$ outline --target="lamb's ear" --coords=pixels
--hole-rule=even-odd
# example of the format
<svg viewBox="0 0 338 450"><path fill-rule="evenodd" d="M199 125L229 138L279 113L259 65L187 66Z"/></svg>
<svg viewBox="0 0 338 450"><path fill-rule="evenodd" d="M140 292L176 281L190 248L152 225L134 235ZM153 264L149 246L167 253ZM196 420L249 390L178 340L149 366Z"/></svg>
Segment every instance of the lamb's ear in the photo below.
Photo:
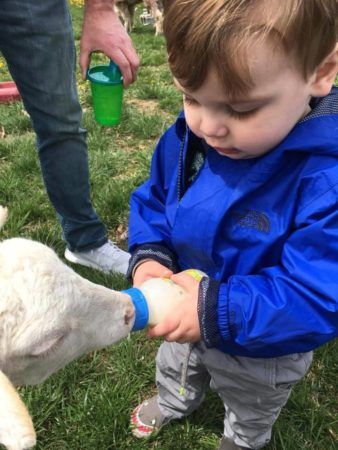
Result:
<svg viewBox="0 0 338 450"><path fill-rule="evenodd" d="M0 442L9 449L28 449L33 447L36 443L36 436L31 418L27 409L21 399L18 393L10 381L4 373L0 370L0 396L1 400L0 405Z"/></svg>
<svg viewBox="0 0 338 450"><path fill-rule="evenodd" d="M45 356L59 347L59 346L62 342L66 334L65 332L61 332L56 335L50 336L44 336L44 339L40 342L34 343L36 344L31 344L29 354L32 356L44 357Z"/></svg>

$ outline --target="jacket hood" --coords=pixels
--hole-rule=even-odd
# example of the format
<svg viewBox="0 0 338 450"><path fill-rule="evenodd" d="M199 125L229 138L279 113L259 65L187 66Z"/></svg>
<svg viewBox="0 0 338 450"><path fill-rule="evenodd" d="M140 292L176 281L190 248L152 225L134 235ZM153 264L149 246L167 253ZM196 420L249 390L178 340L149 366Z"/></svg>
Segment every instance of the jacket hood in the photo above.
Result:
<svg viewBox="0 0 338 450"><path fill-rule="evenodd" d="M276 148L286 151L294 151L325 155L338 155L338 87L333 86L330 92L326 97L320 98L313 98L310 104L312 108L311 112L300 121L289 134Z"/></svg>

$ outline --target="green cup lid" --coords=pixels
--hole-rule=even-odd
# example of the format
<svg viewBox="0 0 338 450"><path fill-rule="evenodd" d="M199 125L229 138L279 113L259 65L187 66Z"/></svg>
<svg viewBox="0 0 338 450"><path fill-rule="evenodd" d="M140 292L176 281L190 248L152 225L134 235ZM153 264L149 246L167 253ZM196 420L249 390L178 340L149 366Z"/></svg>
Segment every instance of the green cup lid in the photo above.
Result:
<svg viewBox="0 0 338 450"><path fill-rule="evenodd" d="M94 83L105 85L114 85L122 83L122 76L120 71L117 65L111 60L109 65L100 65L94 66L88 69L87 74L87 79Z"/></svg>

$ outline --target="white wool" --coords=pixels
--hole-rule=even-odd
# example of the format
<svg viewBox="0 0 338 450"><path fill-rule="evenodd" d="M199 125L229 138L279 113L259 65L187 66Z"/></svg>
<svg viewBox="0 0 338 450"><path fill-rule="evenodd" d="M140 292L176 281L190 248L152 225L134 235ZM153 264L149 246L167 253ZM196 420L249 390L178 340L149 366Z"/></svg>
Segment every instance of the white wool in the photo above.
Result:
<svg viewBox="0 0 338 450"><path fill-rule="evenodd" d="M60 260L53 250L42 244L28 239L14 238L0 242L0 397L7 400L0 404L0 442L9 448L19 450L31 447L35 441L34 429L29 423L29 416L16 393L12 385L37 384L79 356L90 351L108 346L127 336L133 326L134 308L129 296L90 282L79 275ZM6 222L7 209L0 206L0 228Z"/></svg>

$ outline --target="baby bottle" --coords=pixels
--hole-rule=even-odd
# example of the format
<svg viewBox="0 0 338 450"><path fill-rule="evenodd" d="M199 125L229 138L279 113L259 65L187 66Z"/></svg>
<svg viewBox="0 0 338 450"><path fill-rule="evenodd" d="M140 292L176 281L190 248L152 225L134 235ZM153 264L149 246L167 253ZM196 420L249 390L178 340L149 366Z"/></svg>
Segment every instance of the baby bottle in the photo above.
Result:
<svg viewBox="0 0 338 450"><path fill-rule="evenodd" d="M132 331L137 331L149 326L154 326L160 322L167 314L174 310L176 306L183 301L187 292L181 287L168 278L152 278L147 280L138 288L132 288L122 291L131 297L135 308L135 321ZM184 272L199 281L206 275L201 271L194 269L189 269Z"/></svg>

